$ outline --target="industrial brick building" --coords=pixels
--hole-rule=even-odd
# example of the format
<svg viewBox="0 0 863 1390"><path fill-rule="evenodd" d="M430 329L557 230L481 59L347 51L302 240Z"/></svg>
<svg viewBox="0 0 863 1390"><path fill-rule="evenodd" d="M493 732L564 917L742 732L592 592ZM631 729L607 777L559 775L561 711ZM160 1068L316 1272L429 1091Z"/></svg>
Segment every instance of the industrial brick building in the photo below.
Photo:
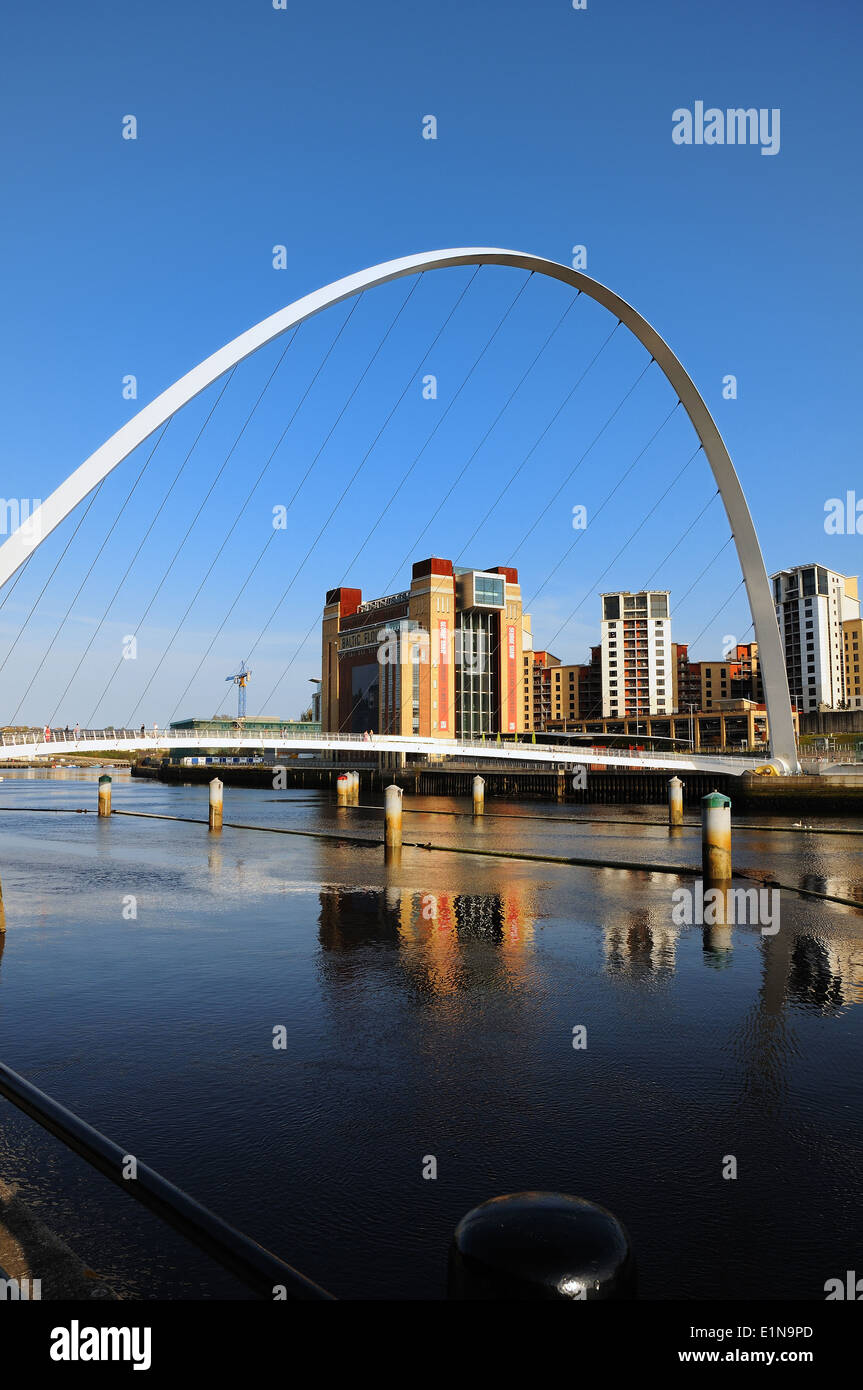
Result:
<svg viewBox="0 0 863 1390"><path fill-rule="evenodd" d="M321 718L324 731L432 737L443 740L501 733L514 734L524 731L523 680L523 614L517 570L504 567L482 570L455 567L450 560L432 557L414 564L409 589L363 602L361 590L343 587L327 592L322 628Z"/></svg>

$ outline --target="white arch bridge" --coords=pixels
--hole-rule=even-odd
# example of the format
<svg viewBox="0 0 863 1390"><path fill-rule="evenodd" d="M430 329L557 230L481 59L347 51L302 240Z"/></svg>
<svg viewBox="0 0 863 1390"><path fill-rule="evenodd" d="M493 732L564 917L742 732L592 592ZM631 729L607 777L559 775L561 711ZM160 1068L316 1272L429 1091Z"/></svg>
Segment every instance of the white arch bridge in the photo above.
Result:
<svg viewBox="0 0 863 1390"><path fill-rule="evenodd" d="M398 258L339 279L274 313L226 344L151 401L78 467L0 547L0 589L16 574L34 549L140 445L164 425L172 415L255 352L327 308L402 277L458 266L515 267L565 284L598 303L630 331L656 362L689 417L713 474L723 504L742 571L759 652L774 767L777 772L797 772L798 762L794 725L781 641L765 567L751 516L729 453L708 407L682 363L647 320L616 293L580 271L533 254L498 248L453 248ZM531 749L530 760L584 763L584 751ZM429 752L422 739L387 740L391 751ZM344 740L325 739L302 743L306 750L322 751L340 747ZM514 753L503 746L493 752L486 743L483 756L525 758L523 745ZM591 754L591 761L624 764L633 759L607 752ZM681 767L680 758L652 757L643 765ZM98 751L108 752L120 746L115 739L100 742ZM43 751L74 752L76 746L58 743ZM133 733L123 734L125 748L136 747ZM743 759L722 766L734 771L743 770ZM244 747L243 739L211 746ZM705 760L692 758L689 766L705 766ZM429 740L439 752L443 741Z"/></svg>
<svg viewBox="0 0 863 1390"><path fill-rule="evenodd" d="M666 769L675 773L712 772L738 776L766 766L763 759L664 752L636 753L599 748L549 745L510 741L467 741L414 737L316 734L283 734L277 729L249 734L211 734L204 730L151 729L147 731L115 730L81 730L77 738L52 737L46 741L44 734L12 733L0 735L0 760L11 761L104 753L206 750L208 754L249 755L262 753L285 754L335 754L348 763L353 755L411 755L435 759L455 759L543 768L579 768L587 765L626 769Z"/></svg>

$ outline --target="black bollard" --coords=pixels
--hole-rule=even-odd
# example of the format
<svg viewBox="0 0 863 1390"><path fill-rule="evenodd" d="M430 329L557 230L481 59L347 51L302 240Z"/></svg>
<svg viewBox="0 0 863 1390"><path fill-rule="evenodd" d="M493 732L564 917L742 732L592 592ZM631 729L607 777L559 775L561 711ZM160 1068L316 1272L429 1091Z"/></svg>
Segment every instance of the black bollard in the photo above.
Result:
<svg viewBox="0 0 863 1390"><path fill-rule="evenodd" d="M577 1197L547 1192L523 1192L489 1200L469 1212L456 1227L449 1255L448 1297L459 1300L588 1300L633 1299L636 1295L636 1269L629 1236L622 1224L605 1208Z"/></svg>

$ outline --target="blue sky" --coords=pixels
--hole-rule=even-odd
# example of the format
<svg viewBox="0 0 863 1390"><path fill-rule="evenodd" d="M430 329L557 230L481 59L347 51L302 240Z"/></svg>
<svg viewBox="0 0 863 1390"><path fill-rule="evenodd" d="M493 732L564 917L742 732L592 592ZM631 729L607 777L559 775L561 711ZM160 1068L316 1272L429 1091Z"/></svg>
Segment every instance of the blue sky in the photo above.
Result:
<svg viewBox="0 0 863 1390"><path fill-rule="evenodd" d="M582 13L565 0L299 5L276 12L269 1L73 6L49 3L7 15L2 73L4 402L0 495L43 498L139 407L223 343L289 301L342 275L400 254L453 245L505 245L569 262L574 244L587 246L587 271L632 302L675 348L714 412L746 490L769 568L815 560L850 574L861 569L859 537L824 535L824 501L863 485L856 411L860 378L860 10L854 0L728 0L720 6L677 0L590 0ZM328 443L320 446L411 288L405 280L361 300L235 530L225 539L240 506L349 311L341 305L301 329L142 624L141 617L285 343L275 344L240 367L149 537L152 520L219 388L176 417L106 546L102 543L145 460L141 450L108 479L58 566L79 512L39 549L0 614L0 721L148 722L230 706L225 676L250 657L249 712L296 715L319 668L316 622L324 589L345 580L372 596L409 579L403 556L458 555L614 324L597 306L580 299L436 518L429 519L569 303L568 291L533 277L461 396L451 401L525 277L488 267L474 279L428 361L422 356L472 275L460 269L423 276ZM603 503L675 403L656 366L649 369L572 479L569 472L645 366L644 351L620 329L461 559L482 567L516 558L538 643L579 661L598 634L597 581L698 443L678 410L607 505ZM752 636L728 526L716 500L666 563L662 560L715 490L701 456L599 583L606 587L670 587L675 640L698 640L696 655L717 656L724 635ZM700 99L708 106L781 109L781 151L771 158L755 147L674 145L671 113ZM407 395L296 578L292 576L404 388ZM448 406L452 407L383 521L385 503ZM271 538L273 505L286 505L312 462L283 531ZM572 506L586 505L590 524L573 549ZM231 601L268 539L262 564L227 621ZM127 634L137 633L139 657L116 667ZM226 545L182 626L177 626L224 539ZM420 379L437 375L438 400L422 400ZM120 138L124 115L137 116L138 140ZM138 401L122 399L122 378L137 376ZM422 139L422 118L436 115L438 139ZM722 400L725 375L737 376L738 399ZM106 606L142 539L144 544L113 604ZM293 578L288 598L262 636L267 617ZM275 244L287 247L287 268L272 268Z"/></svg>

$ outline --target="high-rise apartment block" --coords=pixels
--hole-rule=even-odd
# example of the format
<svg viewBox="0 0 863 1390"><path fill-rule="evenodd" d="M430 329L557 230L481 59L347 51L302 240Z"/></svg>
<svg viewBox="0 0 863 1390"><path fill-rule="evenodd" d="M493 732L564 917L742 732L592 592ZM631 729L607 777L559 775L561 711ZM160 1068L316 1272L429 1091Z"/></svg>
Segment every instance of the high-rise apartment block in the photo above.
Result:
<svg viewBox="0 0 863 1390"><path fill-rule="evenodd" d="M783 647L791 697L801 711L848 707L855 691L848 688L844 640L845 624L860 618L857 578L843 575L814 564L783 570L771 576L776 610Z"/></svg>
<svg viewBox="0 0 863 1390"><path fill-rule="evenodd" d="M602 711L605 717L670 713L673 709L673 681L671 627L668 591L620 592L602 594Z"/></svg>

